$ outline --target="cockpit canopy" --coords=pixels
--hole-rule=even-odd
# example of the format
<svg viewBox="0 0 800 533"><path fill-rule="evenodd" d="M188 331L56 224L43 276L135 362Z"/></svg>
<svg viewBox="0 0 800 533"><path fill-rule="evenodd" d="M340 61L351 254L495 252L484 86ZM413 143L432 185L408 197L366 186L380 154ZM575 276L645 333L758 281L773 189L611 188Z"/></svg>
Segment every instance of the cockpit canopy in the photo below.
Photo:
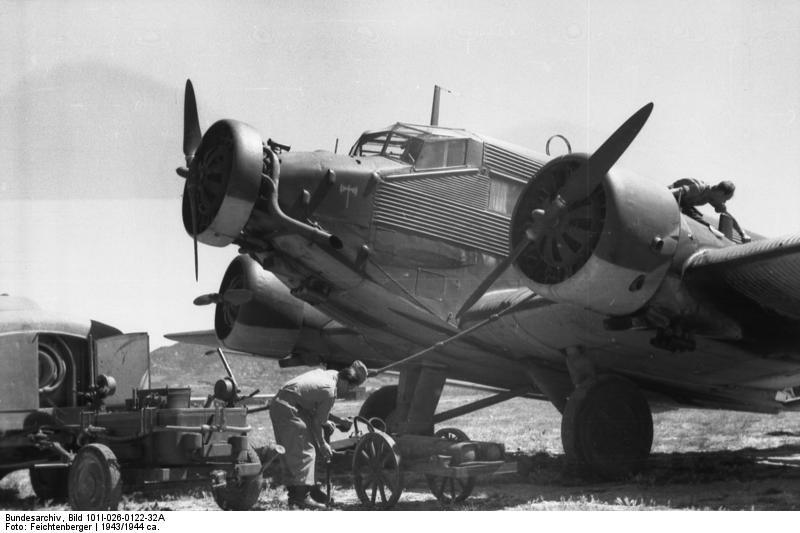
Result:
<svg viewBox="0 0 800 533"><path fill-rule="evenodd" d="M480 162L479 140L466 131L443 128L398 123L388 129L366 132L362 135L350 151L350 156L382 156L403 163L413 165L416 170L425 170L441 168L461 167L471 165L478 166ZM478 149L469 150L471 145Z"/></svg>

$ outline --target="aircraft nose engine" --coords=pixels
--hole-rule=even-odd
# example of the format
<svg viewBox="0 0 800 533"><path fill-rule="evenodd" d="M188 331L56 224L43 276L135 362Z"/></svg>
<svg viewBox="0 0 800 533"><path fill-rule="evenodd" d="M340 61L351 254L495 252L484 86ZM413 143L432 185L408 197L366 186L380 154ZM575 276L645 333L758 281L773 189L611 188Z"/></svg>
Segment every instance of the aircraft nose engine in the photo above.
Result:
<svg viewBox="0 0 800 533"><path fill-rule="evenodd" d="M189 174L184 188L182 215L185 230L200 242L214 246L223 247L231 243L238 237L250 218L262 185L262 172L265 166L265 155L261 138L257 131L247 124L233 120L221 120L212 125L204 135L189 167Z"/></svg>
<svg viewBox="0 0 800 533"><path fill-rule="evenodd" d="M593 154L569 154L550 161L537 172L520 195L512 217L510 232L511 246L517 253L512 264L528 279L527 284L533 291L551 300L570 303L609 315L625 315L637 311L652 297L664 278L676 250L680 228L680 214L677 204L668 189L635 177L610 172L610 168L633 140L649 114L647 105L625 123Z"/></svg>
<svg viewBox="0 0 800 533"><path fill-rule="evenodd" d="M182 208L182 216L185 229L194 238L195 272L197 278L197 242L220 247L236 242L247 230L247 224L256 225L261 236L277 231L287 234L298 234L316 243L338 249L343 246L339 239L316 227L290 217L283 212L278 202L280 160L273 150L264 144L259 134L253 127L235 120L222 120L215 122L201 138L193 85L187 79L184 104L184 136L183 149L187 166L177 169L178 174L186 179Z"/></svg>
<svg viewBox="0 0 800 533"><path fill-rule="evenodd" d="M311 334L320 330L330 319L309 305L292 296L288 288L270 273L264 270L248 256L240 255L231 262L223 277L215 312L215 333L224 345L231 349L271 357L283 357L295 351L300 343L319 336ZM225 294L234 291L237 297L227 299ZM247 298L241 297L244 293L248 294Z"/></svg>

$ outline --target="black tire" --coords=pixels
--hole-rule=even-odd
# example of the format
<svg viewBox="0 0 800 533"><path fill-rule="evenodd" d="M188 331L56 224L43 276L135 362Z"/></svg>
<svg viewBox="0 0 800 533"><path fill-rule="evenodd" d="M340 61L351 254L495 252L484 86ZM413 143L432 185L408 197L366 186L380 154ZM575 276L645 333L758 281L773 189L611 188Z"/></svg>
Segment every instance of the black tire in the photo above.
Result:
<svg viewBox="0 0 800 533"><path fill-rule="evenodd" d="M258 500L262 490L263 484L263 478L260 472L259 474L238 480L229 480L225 487L213 489L213 497L222 510L245 511L251 509ZM247 453L247 463L260 462L258 454L251 446Z"/></svg>
<svg viewBox="0 0 800 533"><path fill-rule="evenodd" d="M395 411L397 404L397 397L398 385L389 385L380 388L371 394L363 403L359 411L359 415L367 419L373 418L377 417L384 421Z"/></svg>
<svg viewBox="0 0 800 533"><path fill-rule="evenodd" d="M384 423L386 432L390 434L395 434L399 432L400 426L399 422L395 416L397 405L397 397L398 385L387 385L373 392L363 403L359 411L359 416L369 420L373 418L380 418ZM434 426L432 425L416 433L422 435L433 435Z"/></svg>
<svg viewBox="0 0 800 533"><path fill-rule="evenodd" d="M578 386L568 400L562 417L561 436L568 463L575 465L584 473L610 479L628 476L640 470L649 456L653 439L653 423L649 404L637 386L628 380L617 375L601 375Z"/></svg>
<svg viewBox="0 0 800 533"><path fill-rule="evenodd" d="M32 488L37 497L43 500L51 500L62 501L67 500L69 472L68 468L35 468L31 467L29 470L29 475Z"/></svg>
<svg viewBox="0 0 800 533"><path fill-rule="evenodd" d="M68 479L68 498L70 506L75 510L85 511L104 510L116 510L121 498L122 485L120 469L116 457L110 448L102 444L92 443L80 448L69 470Z"/></svg>

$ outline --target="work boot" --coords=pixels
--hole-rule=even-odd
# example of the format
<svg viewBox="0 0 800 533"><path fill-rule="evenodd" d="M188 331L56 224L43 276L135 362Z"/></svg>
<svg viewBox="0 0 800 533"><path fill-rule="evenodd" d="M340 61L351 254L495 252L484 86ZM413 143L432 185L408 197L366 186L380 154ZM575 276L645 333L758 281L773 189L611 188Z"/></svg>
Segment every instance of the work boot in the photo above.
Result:
<svg viewBox="0 0 800 533"><path fill-rule="evenodd" d="M291 508L318 510L322 510L327 509L325 505L315 502L309 495L311 487L309 486L291 486L287 488L288 494L288 503Z"/></svg>
<svg viewBox="0 0 800 533"><path fill-rule="evenodd" d="M309 494L312 499L316 502L327 505L331 505L334 503L333 499L328 496L319 483L310 488Z"/></svg>

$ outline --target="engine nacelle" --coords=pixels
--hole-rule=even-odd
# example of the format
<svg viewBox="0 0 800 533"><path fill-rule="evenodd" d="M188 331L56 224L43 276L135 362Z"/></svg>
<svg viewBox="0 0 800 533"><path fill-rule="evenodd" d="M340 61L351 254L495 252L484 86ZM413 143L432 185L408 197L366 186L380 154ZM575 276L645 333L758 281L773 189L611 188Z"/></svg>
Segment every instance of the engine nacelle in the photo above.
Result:
<svg viewBox="0 0 800 533"><path fill-rule="evenodd" d="M221 283L219 294L223 296L221 302L216 305L215 326L216 335L227 348L269 357L280 358L295 352L299 343L310 344L330 318L292 295L287 287L273 275L248 256L239 255L228 267ZM237 304L225 301L224 293L232 289L246 290L252 296L245 303Z"/></svg>
<svg viewBox="0 0 800 533"><path fill-rule="evenodd" d="M584 199L567 206L560 215L514 262L515 267L528 279L528 286L543 297L559 302L570 303L608 315L620 316L633 313L647 303L663 281L677 247L680 230L680 209L669 190L642 179L610 171L593 191L588 191ZM512 219L510 237L512 249L520 243L530 225L532 212L537 209L547 209L567 180L584 179L589 157L585 154L569 154L550 161L531 179L518 200Z"/></svg>
<svg viewBox="0 0 800 533"><path fill-rule="evenodd" d="M191 200L193 194L195 199L195 220L198 242L224 248L238 237L250 218L261 188L264 156L262 140L259 133L249 125L233 120L220 120L212 125L204 135L189 169L191 175L185 186L182 207L182 217L187 234L194 235Z"/></svg>

